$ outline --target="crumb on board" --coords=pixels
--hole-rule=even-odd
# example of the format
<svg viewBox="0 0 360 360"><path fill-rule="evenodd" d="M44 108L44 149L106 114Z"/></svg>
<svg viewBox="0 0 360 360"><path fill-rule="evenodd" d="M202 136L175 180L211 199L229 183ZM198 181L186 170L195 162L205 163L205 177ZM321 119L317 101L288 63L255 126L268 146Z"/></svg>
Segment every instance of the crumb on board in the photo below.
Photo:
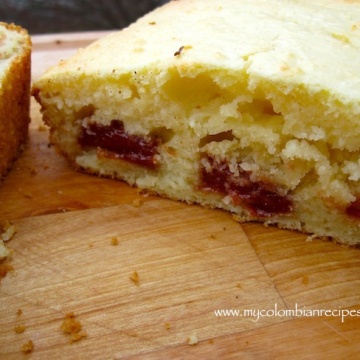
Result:
<svg viewBox="0 0 360 360"><path fill-rule="evenodd" d="M165 325L166 330L170 330L171 328L171 324L168 322L166 322Z"/></svg>
<svg viewBox="0 0 360 360"><path fill-rule="evenodd" d="M140 207L142 203L141 199L137 198L133 200L132 205L135 207Z"/></svg>
<svg viewBox="0 0 360 360"><path fill-rule="evenodd" d="M4 259L9 256L10 252L8 248L5 245L3 240L0 240L0 261Z"/></svg>
<svg viewBox="0 0 360 360"><path fill-rule="evenodd" d="M312 234L312 235L307 236L305 240L305 242L311 242L318 237L317 236L316 234Z"/></svg>
<svg viewBox="0 0 360 360"><path fill-rule="evenodd" d="M26 354L31 353L34 349L34 345L32 340L27 341L29 342L24 343L21 347L21 351Z"/></svg>
<svg viewBox="0 0 360 360"><path fill-rule="evenodd" d="M17 231L17 228L11 222L7 221L6 221L2 227L2 233L0 239L0 262L9 257L11 253L9 249L5 244L5 242L9 241L14 235ZM0 264L0 278L1 278L5 277L9 270L13 269L10 265L6 264Z"/></svg>
<svg viewBox="0 0 360 360"><path fill-rule="evenodd" d="M302 279L302 283L305 285L308 285L309 283L309 277L306 275L304 275Z"/></svg>
<svg viewBox="0 0 360 360"><path fill-rule="evenodd" d="M10 264L6 263L0 263L0 279L6 277L6 276L8 272L13 270L13 268ZM4 260L0 260L1 262Z"/></svg>
<svg viewBox="0 0 360 360"><path fill-rule="evenodd" d="M76 342L81 340L82 339L87 337L87 333L83 331L82 331L78 333L75 333L71 334L70 341L71 342Z"/></svg>
<svg viewBox="0 0 360 360"><path fill-rule="evenodd" d="M11 223L12 222L6 221L3 227L4 228L4 232L2 234L2 239L3 241L7 241L11 239L17 231L17 230L16 226Z"/></svg>
<svg viewBox="0 0 360 360"><path fill-rule="evenodd" d="M23 312L22 309L18 309L17 312L17 316L21 316Z"/></svg>
<svg viewBox="0 0 360 360"><path fill-rule="evenodd" d="M24 332L26 329L27 328L23 325L17 325L19 326L15 326L14 331L15 329L15 332L19 334Z"/></svg>
<svg viewBox="0 0 360 360"><path fill-rule="evenodd" d="M190 335L187 339L187 344L190 345L196 345L198 343L198 339L196 334L194 334Z"/></svg>
<svg viewBox="0 0 360 360"><path fill-rule="evenodd" d="M68 334L75 333L79 332L82 328L82 327L81 323L77 320L75 318L75 314L72 312L65 314L65 318L62 323L61 328L63 331L63 332Z"/></svg>
<svg viewBox="0 0 360 360"><path fill-rule="evenodd" d="M111 245L115 245L114 246L119 244L118 239L116 236L113 236L111 239Z"/></svg>
<svg viewBox="0 0 360 360"><path fill-rule="evenodd" d="M143 197L148 197L150 195L149 191L145 189L141 189L137 188L136 191L137 195L139 195Z"/></svg>
<svg viewBox="0 0 360 360"><path fill-rule="evenodd" d="M66 314L64 319L61 325L61 329L65 334L70 335L70 343L75 342L80 340L83 338L87 337L87 333L84 331L82 331L82 326L80 322L75 318L75 314L72 312Z"/></svg>
<svg viewBox="0 0 360 360"><path fill-rule="evenodd" d="M139 284L139 276L137 271L134 271L132 275L130 276L130 280L136 285L138 286Z"/></svg>

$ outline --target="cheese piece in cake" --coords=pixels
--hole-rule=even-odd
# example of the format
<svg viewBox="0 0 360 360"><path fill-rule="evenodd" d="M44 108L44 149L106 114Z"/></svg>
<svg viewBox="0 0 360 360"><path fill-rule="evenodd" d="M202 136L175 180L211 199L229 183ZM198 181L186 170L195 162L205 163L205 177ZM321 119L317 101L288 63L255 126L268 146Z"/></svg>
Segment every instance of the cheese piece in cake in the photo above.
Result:
<svg viewBox="0 0 360 360"><path fill-rule="evenodd" d="M0 22L0 180L6 173L14 160L18 155L27 137L30 118L29 112L30 94L31 39L26 30L16 25Z"/></svg>
<svg viewBox="0 0 360 360"><path fill-rule="evenodd" d="M229 211L240 221L258 221L327 238L346 244L360 244L360 2L335 0L208 0L182 0L171 2L155 10L125 29L105 37L78 52L75 56L50 69L34 83L33 94L41 105L44 120L50 127L52 143L75 167L91 173L124 180L130 184L168 198Z"/></svg>

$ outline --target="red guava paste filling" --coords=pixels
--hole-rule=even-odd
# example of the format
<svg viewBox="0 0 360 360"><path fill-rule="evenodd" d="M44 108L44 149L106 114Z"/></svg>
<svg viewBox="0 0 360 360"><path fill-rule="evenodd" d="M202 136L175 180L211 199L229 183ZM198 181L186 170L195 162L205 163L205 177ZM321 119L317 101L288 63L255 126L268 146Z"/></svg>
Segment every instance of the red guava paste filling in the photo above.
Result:
<svg viewBox="0 0 360 360"><path fill-rule="evenodd" d="M210 166L202 166L200 171L201 183L201 190L206 191L215 192L231 196L232 202L236 205L244 205L254 216L263 217L268 217L276 215L285 215L291 213L293 209L293 204L289 197L279 194L274 185L265 183L260 181L251 181L249 172L239 169L239 177L230 171L230 167L226 161L217 161L208 156L206 158Z"/></svg>
<svg viewBox="0 0 360 360"><path fill-rule="evenodd" d="M119 120L112 120L110 125L103 125L96 123L90 123L82 127L80 135L78 139L79 144L83 147L98 147L108 151L103 154L109 153L108 157L117 158L151 169L156 169L158 165L157 157L160 140L158 137L148 137L128 134L125 130L123 122Z"/></svg>
<svg viewBox="0 0 360 360"><path fill-rule="evenodd" d="M360 198L358 198L348 206L346 210L346 214L351 217L360 219Z"/></svg>

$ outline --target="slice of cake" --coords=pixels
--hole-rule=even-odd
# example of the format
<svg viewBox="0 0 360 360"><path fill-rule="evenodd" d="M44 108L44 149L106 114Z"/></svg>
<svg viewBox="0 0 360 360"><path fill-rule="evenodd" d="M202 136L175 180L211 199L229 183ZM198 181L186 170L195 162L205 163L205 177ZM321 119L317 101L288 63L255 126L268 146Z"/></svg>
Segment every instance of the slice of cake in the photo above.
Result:
<svg viewBox="0 0 360 360"><path fill-rule="evenodd" d="M30 120L29 107L30 103L31 49L31 42L30 37L26 30L13 24L7 24L0 21L0 180L4 176L14 160L18 155L28 135L28 127Z"/></svg>
<svg viewBox="0 0 360 360"><path fill-rule="evenodd" d="M145 16L126 29L103 38L47 71L34 85L33 94L41 105L44 120L50 127L52 141L74 166L90 173L121 179L135 186L152 191L162 196L232 212L239 221L258 221L333 239L344 244L360 244L360 2L332 0L182 0L171 2Z"/></svg>

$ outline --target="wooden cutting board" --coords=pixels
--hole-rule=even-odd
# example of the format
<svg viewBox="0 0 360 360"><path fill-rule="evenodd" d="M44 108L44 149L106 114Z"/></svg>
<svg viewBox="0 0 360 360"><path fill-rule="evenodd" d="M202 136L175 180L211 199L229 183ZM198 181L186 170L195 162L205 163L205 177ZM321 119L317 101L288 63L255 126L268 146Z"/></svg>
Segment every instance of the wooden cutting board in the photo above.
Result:
<svg viewBox="0 0 360 360"><path fill-rule="evenodd" d="M0 187L0 222L11 221L18 231L8 243L14 254L7 262L13 269L0 283L0 359L24 359L21 346L31 340L35 348L27 357L33 359L339 359L357 359L360 349L360 249L351 249L335 244L318 240L308 241L306 235L255 224L237 224L228 213L174 202L143 194L121 182L91 176L76 172L48 145L48 132L42 124L38 106L33 100L29 144ZM33 78L38 77L47 68L105 33L89 33L33 36ZM66 316L72 312L87 336L75 342L60 328ZM220 316L219 311L233 311L233 316Z"/></svg>

